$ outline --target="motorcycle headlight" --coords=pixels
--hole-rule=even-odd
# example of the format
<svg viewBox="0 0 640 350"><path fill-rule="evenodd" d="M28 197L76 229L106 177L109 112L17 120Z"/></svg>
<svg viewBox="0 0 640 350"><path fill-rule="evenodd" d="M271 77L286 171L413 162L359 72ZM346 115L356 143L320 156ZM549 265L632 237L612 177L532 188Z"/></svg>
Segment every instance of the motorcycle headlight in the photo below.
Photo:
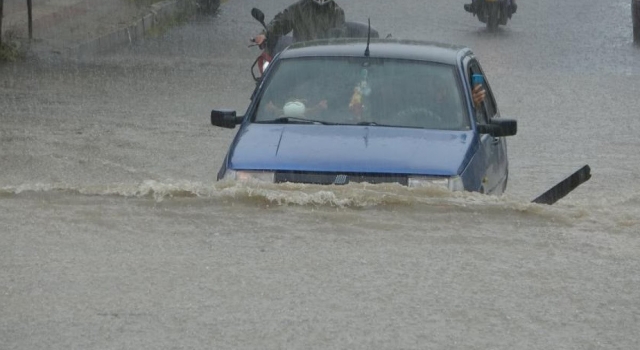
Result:
<svg viewBox="0 0 640 350"><path fill-rule="evenodd" d="M225 173L223 180L231 180L247 182L253 181L264 182L268 182L273 183L275 180L275 173L266 171L240 171L232 170L228 169Z"/></svg>
<svg viewBox="0 0 640 350"><path fill-rule="evenodd" d="M417 187L438 186L447 189L451 191L464 191L464 186L462 180L459 176L447 177L436 177L414 176L410 176L408 179L408 186L416 188Z"/></svg>
<svg viewBox="0 0 640 350"><path fill-rule="evenodd" d="M262 72L265 72L266 71L268 67L270 62L266 60L262 63Z"/></svg>

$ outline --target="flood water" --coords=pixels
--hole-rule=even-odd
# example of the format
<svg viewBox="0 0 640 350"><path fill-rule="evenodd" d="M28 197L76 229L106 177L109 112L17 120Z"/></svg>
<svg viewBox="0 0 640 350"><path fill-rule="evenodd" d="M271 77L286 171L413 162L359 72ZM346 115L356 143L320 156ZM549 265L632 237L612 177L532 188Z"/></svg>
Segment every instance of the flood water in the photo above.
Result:
<svg viewBox="0 0 640 350"><path fill-rule="evenodd" d="M310 186L218 183L214 179L236 130L211 127L208 116L212 108L232 108L244 114L254 85L249 69L259 49L247 47L249 38L261 29L249 14L252 7L261 7L269 21L288 1L226 1L216 17L198 18L159 37L97 58L71 60L49 56L0 67L0 342L2 349L328 349L637 349L640 342L640 202L640 48L633 45L629 1L521 1L510 24L491 34L457 2L430 4L415 0L393 3L377 0L341 1L349 20L371 22L381 33L403 38L449 42L470 46L483 66L503 117L518 119L518 134L508 139L509 187L502 197L385 185ZM592 169L592 179L552 206L532 204L530 200L587 163Z"/></svg>

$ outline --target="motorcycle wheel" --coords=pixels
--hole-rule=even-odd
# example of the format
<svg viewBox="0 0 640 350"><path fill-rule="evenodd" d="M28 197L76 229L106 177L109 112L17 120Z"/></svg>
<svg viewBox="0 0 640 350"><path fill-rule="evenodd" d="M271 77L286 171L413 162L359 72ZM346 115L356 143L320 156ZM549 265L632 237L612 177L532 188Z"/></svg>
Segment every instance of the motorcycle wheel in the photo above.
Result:
<svg viewBox="0 0 640 350"><path fill-rule="evenodd" d="M499 18L500 16L499 24L502 25L506 25L508 21L508 20L511 16L510 13L510 9L506 2L501 2L501 6L499 6L500 14Z"/></svg>
<svg viewBox="0 0 640 350"><path fill-rule="evenodd" d="M486 26L487 24L487 29L491 31L496 30L499 24L499 8L496 3L491 3L489 6L488 10L487 19Z"/></svg>
<svg viewBox="0 0 640 350"><path fill-rule="evenodd" d="M212 15L217 11L220 5L220 0L200 0L198 1L199 11L202 13Z"/></svg>

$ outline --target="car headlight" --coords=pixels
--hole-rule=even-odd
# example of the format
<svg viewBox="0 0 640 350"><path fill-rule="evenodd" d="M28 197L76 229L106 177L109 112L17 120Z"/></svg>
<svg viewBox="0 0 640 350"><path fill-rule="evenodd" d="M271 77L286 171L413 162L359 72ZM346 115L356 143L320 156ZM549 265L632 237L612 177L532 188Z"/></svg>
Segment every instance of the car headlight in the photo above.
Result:
<svg viewBox="0 0 640 350"><path fill-rule="evenodd" d="M445 188L451 191L464 191L464 185L461 178L459 176L447 177L435 177L413 176L408 177L408 187L418 187L437 186Z"/></svg>
<svg viewBox="0 0 640 350"><path fill-rule="evenodd" d="M251 181L268 182L273 183L275 180L275 173L267 171L239 171L227 169L223 178L223 180L247 181Z"/></svg>

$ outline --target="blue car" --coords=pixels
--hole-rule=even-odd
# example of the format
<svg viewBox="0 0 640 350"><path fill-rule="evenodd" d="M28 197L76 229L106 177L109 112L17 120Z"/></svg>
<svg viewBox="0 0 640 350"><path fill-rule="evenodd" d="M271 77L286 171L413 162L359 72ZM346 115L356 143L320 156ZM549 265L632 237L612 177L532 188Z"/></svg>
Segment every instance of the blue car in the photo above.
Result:
<svg viewBox="0 0 640 350"><path fill-rule="evenodd" d="M229 129L240 126L216 178L240 181L246 180L334 185L362 182L374 184L397 183L411 187L442 186L452 191L474 191L490 194L502 194L507 187L508 169L506 137L516 134L517 124L515 120L501 118L489 84L477 59L469 48L435 43L389 39L333 39L294 44L276 56L257 84L245 115L237 116L235 111L212 110L211 124ZM482 74L486 97L480 108L473 107L471 78Z"/></svg>

